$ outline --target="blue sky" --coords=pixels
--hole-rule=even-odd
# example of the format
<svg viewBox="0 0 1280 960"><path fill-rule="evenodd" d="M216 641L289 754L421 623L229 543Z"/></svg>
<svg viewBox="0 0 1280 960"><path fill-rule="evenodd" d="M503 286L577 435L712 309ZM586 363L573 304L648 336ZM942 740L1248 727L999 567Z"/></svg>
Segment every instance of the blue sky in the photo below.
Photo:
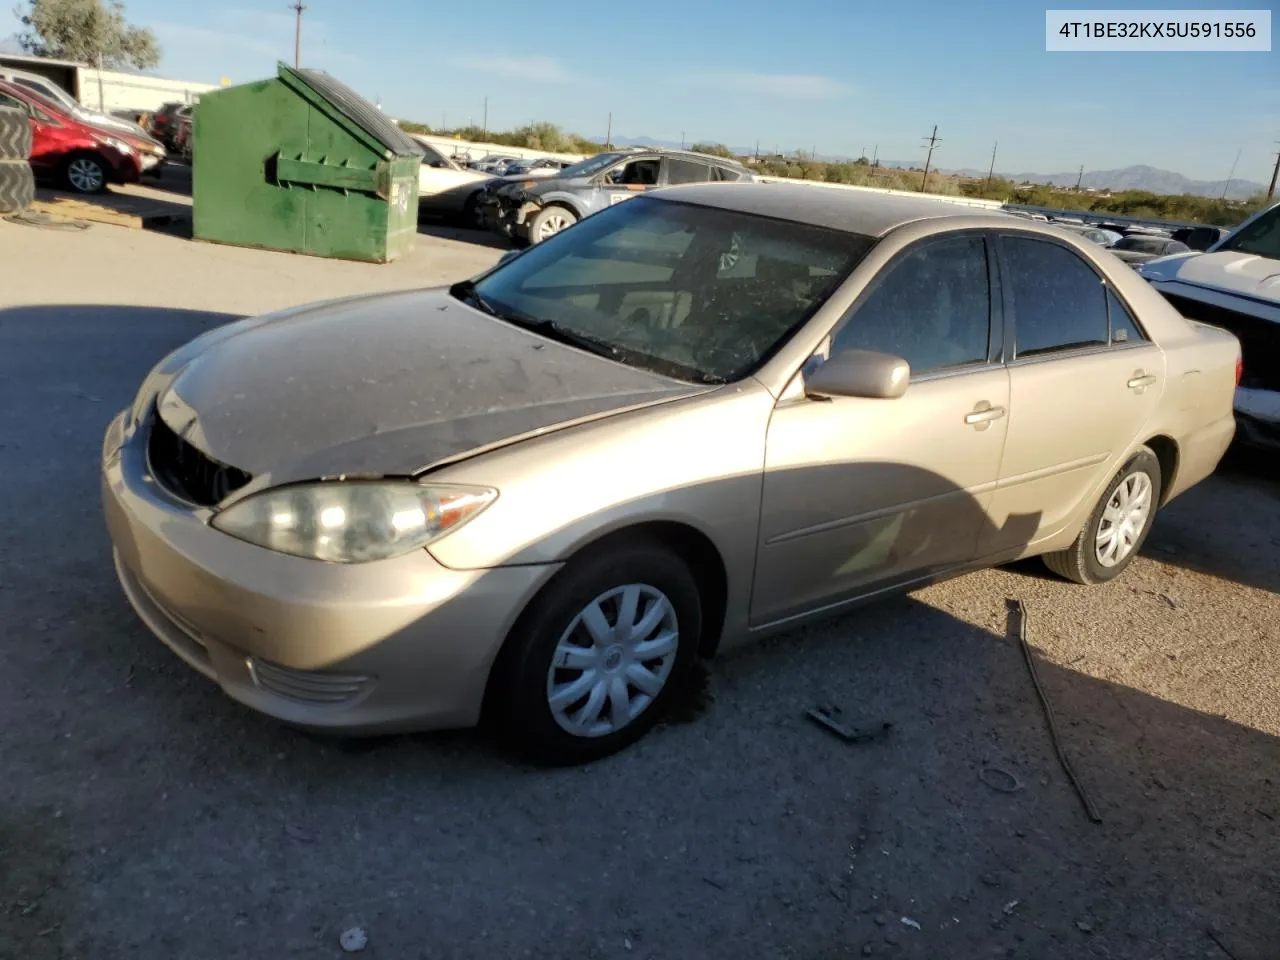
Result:
<svg viewBox="0 0 1280 960"><path fill-rule="evenodd" d="M936 122L943 142L935 158L943 168L986 168L994 141L1000 141L997 167L1008 172L1104 169L1144 163L1203 179L1224 179L1242 149L1236 176L1266 182L1280 138L1280 52L1258 53L1046 53L1043 4L930 0L866 5L830 0L605 0L494 4L480 0L308 0L303 31L303 65L325 68L399 117L434 124L480 121L487 94L491 129L544 119L587 135L603 136L610 110L617 135L699 140L850 155L878 144L881 159L923 158L922 139ZM164 50L163 75L210 82L254 80L273 73L276 59L292 59L293 17L285 0L234 0L226 6L187 0L127 0L128 18L156 30ZM1204 9L1214 5L1165 3L1162 8Z"/></svg>

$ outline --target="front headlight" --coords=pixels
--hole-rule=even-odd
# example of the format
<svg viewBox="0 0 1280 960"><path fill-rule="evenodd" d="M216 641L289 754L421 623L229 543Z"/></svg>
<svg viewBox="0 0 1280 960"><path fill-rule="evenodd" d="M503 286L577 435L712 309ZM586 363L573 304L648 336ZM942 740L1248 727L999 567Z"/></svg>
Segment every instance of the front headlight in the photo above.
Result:
<svg viewBox="0 0 1280 960"><path fill-rule="evenodd" d="M107 136L99 138L101 142L124 154L129 155L133 153L134 149L129 143L114 137Z"/></svg>
<svg viewBox="0 0 1280 960"><path fill-rule="evenodd" d="M210 523L218 530L258 546L299 557L337 563L359 563L391 558L423 547L478 514L497 497L497 491L489 488L421 483L410 481L336 481L283 487L254 495L214 515Z"/></svg>

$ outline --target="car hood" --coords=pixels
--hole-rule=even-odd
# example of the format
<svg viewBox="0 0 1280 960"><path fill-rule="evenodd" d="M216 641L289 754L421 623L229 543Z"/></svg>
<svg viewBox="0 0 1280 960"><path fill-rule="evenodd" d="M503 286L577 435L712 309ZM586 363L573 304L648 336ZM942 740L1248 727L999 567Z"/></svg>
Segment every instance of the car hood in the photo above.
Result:
<svg viewBox="0 0 1280 960"><path fill-rule="evenodd" d="M1158 282L1178 282L1243 296L1280 305L1280 261L1250 254L1233 251L1223 251L1161 258L1144 265L1143 277Z"/></svg>
<svg viewBox="0 0 1280 960"><path fill-rule="evenodd" d="M157 408L169 427L211 458L255 475L252 490L277 483L345 475L401 476L415 474L437 463L569 423L708 390L625 365L542 337L475 310L439 289L341 300L212 331L205 346L194 345L158 391Z"/></svg>

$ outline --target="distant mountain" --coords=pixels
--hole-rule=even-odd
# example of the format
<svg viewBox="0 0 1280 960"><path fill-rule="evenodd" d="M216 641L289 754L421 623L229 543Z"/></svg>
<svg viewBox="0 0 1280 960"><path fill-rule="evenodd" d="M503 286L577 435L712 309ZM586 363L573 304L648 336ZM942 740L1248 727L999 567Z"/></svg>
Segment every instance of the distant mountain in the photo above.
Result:
<svg viewBox="0 0 1280 960"><path fill-rule="evenodd" d="M1162 195L1188 195L1221 198L1227 182L1193 180L1178 173L1144 165L1136 165L1120 169L1085 172L1080 182L1082 187L1117 191L1128 190L1143 190ZM1064 187L1075 187L1079 171L1049 174L1029 173L999 173L995 174L1016 183L1026 182ZM1235 178L1230 183L1225 195L1230 199L1248 199L1265 191L1265 184ZM615 146L647 146L681 148L680 142L647 137L613 137ZM891 169L922 169L923 159L909 160L878 160L879 166ZM945 174L973 177L985 177L988 171L970 168L958 169L939 168ZM817 159L826 162L852 162L852 157L818 154ZM740 156L751 156L755 151L754 147L730 146L730 150ZM689 138L684 145L689 146L698 141Z"/></svg>

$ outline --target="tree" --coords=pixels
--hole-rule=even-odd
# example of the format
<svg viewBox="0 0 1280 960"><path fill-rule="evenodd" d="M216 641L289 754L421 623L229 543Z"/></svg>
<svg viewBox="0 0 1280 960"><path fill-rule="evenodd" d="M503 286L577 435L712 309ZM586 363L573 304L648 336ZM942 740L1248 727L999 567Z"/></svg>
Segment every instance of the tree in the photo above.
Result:
<svg viewBox="0 0 1280 960"><path fill-rule="evenodd" d="M18 37L23 49L32 54L87 63L110 68L129 66L144 69L156 66L160 60L160 46L151 29L131 26L125 19L124 4L115 0L30 0L28 8L15 11L26 30Z"/></svg>

